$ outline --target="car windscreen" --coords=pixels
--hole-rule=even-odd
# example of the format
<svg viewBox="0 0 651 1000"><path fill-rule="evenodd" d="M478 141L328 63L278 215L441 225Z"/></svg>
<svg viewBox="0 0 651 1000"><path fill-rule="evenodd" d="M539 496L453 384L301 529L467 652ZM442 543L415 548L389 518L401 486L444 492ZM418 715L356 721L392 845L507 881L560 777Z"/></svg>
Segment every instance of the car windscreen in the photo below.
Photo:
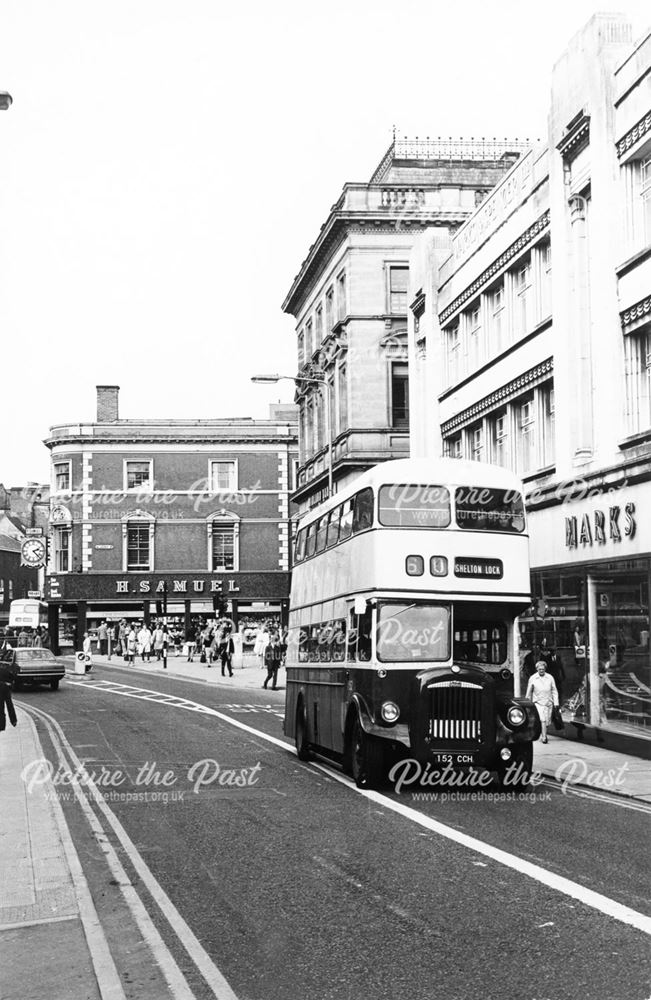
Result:
<svg viewBox="0 0 651 1000"><path fill-rule="evenodd" d="M41 659L48 660L52 658L52 654L46 650L37 648L30 648L28 649L20 649L16 650L16 657L18 661Z"/></svg>

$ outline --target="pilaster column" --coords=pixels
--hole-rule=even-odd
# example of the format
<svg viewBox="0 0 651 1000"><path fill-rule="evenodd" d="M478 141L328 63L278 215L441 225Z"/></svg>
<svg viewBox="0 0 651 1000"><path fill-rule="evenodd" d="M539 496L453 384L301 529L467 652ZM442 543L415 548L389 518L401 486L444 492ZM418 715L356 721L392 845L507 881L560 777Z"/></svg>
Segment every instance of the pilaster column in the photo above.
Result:
<svg viewBox="0 0 651 1000"><path fill-rule="evenodd" d="M587 207L586 198L576 195L569 198L571 233L572 271L570 279L570 325L569 334L571 341L569 356L571 360L570 378L574 397L573 460L574 466L580 466L591 460L594 451L593 428L593 381L591 343L591 325L589 287L589 250L586 211Z"/></svg>

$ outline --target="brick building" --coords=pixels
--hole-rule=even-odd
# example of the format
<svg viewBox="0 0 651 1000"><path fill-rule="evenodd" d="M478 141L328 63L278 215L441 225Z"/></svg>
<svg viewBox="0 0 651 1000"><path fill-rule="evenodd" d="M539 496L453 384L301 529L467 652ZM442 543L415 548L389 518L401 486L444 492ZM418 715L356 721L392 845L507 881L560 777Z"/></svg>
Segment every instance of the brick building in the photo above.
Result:
<svg viewBox="0 0 651 1000"><path fill-rule="evenodd" d="M324 223L283 303L283 310L296 318L300 462L295 500L302 511L320 502L327 493L329 457L328 444L332 443L332 469L335 488L379 461L409 455L409 395L407 329L407 298L409 257L415 238L427 225L436 227L442 258L447 255L450 238L516 160L525 143L487 141L394 140L368 183L348 183ZM305 381L312 374L320 381Z"/></svg>
<svg viewBox="0 0 651 1000"><path fill-rule="evenodd" d="M49 486L30 483L23 487L5 487L0 483L0 625L7 625L11 600L27 597L30 592L40 591L42 586L42 571L22 565L21 549L28 532L45 534L49 515Z"/></svg>
<svg viewBox="0 0 651 1000"><path fill-rule="evenodd" d="M85 630L105 619L166 617L184 628L222 612L239 619L285 618L289 589L290 492L293 487L297 448L296 407L271 406L270 419L158 420L123 420L118 415L118 386L97 387L97 422L52 427L46 443L51 453L50 539L46 586L52 639L78 643Z"/></svg>

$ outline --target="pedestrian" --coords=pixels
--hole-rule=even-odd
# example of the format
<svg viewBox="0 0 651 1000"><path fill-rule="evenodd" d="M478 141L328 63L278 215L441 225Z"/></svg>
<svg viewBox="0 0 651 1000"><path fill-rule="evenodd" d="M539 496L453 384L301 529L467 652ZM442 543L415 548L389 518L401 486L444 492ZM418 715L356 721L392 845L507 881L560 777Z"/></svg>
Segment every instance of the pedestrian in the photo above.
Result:
<svg viewBox="0 0 651 1000"><path fill-rule="evenodd" d="M149 662L150 660L152 639L152 634L146 622L144 622L138 634L139 651L142 658L142 662Z"/></svg>
<svg viewBox="0 0 651 1000"><path fill-rule="evenodd" d="M230 630L224 629L221 634L219 640L219 655L221 663L221 675L225 677L225 670L227 667L230 677L233 677L232 661L234 650L234 642Z"/></svg>
<svg viewBox="0 0 651 1000"><path fill-rule="evenodd" d="M162 628L163 637L162 642L162 653L163 667L167 670L167 661L169 642L170 638L166 624Z"/></svg>
<svg viewBox="0 0 651 1000"><path fill-rule="evenodd" d="M193 662L195 650L196 650L196 640L194 631L191 625L189 625L186 630L186 634L187 662Z"/></svg>
<svg viewBox="0 0 651 1000"><path fill-rule="evenodd" d="M19 633L18 632L17 643L18 647L27 647L30 643L30 639L29 634L24 630L26 629L21 629Z"/></svg>
<svg viewBox="0 0 651 1000"><path fill-rule="evenodd" d="M12 675L4 665L0 667L0 733L6 729L6 715L14 728L17 724L17 718L11 695L11 684L13 679Z"/></svg>
<svg viewBox="0 0 651 1000"><path fill-rule="evenodd" d="M98 631L99 655L104 656L108 654L108 629L106 621L105 621L99 626Z"/></svg>
<svg viewBox="0 0 651 1000"><path fill-rule="evenodd" d="M153 632L153 648L157 661L160 661L162 656L164 643L165 633L159 622Z"/></svg>
<svg viewBox="0 0 651 1000"><path fill-rule="evenodd" d="M47 649L51 649L51 641L50 637L49 632L46 627L42 629L41 636L41 644L42 648Z"/></svg>
<svg viewBox="0 0 651 1000"><path fill-rule="evenodd" d="M263 684L263 688L267 689L268 682L272 679L272 689L277 690L277 675L282 659L282 650L276 634L274 633L271 637L264 653L264 661L267 671L267 676Z"/></svg>
<svg viewBox="0 0 651 1000"><path fill-rule="evenodd" d="M89 673L92 668L92 640L90 635L87 631L84 635L82 647L85 659L85 673Z"/></svg>
<svg viewBox="0 0 651 1000"><path fill-rule="evenodd" d="M138 644L137 636L135 629L132 624L126 636L126 658L129 663L134 663Z"/></svg>
<svg viewBox="0 0 651 1000"><path fill-rule="evenodd" d="M537 710L541 723L541 743L548 743L547 728L551 721L552 708L559 705L557 689L553 677L547 673L546 665L543 660L539 660L536 665L536 673L530 678L527 689L526 697L532 700Z"/></svg>
<svg viewBox="0 0 651 1000"><path fill-rule="evenodd" d="M126 622L123 618L120 622L118 630L118 653L126 659L128 658L127 641L128 630L127 627Z"/></svg>
<svg viewBox="0 0 651 1000"><path fill-rule="evenodd" d="M253 654L259 657L261 668L264 667L265 661L265 652L269 642L269 633L267 628L259 627L256 632Z"/></svg>

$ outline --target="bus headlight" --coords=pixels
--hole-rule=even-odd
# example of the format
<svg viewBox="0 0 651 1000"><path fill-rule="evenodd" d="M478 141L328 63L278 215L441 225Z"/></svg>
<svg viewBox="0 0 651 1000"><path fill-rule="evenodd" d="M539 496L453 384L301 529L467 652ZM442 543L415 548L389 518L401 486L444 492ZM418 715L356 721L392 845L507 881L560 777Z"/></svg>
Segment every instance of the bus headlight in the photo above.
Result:
<svg viewBox="0 0 651 1000"><path fill-rule="evenodd" d="M391 724L395 723L399 717L400 711L397 705L390 701L382 703L381 710L381 715L383 720L388 723Z"/></svg>
<svg viewBox="0 0 651 1000"><path fill-rule="evenodd" d="M507 719L510 725L516 728L522 725L526 719L526 715L523 709L519 706L511 706L507 712Z"/></svg>

